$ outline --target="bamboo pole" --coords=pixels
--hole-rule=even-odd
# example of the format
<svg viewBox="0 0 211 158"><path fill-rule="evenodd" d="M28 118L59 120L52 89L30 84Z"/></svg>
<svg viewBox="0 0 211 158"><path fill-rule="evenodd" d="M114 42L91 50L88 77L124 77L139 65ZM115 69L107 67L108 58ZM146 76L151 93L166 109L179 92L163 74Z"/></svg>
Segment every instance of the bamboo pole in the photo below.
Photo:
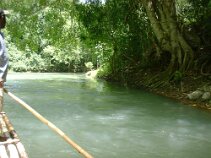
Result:
<svg viewBox="0 0 211 158"><path fill-rule="evenodd" d="M16 131L15 131L13 126L6 114L5 112L1 112L3 119L9 132L11 137L14 138L19 139L17 134Z"/></svg>
<svg viewBox="0 0 211 158"><path fill-rule="evenodd" d="M28 158L28 156L22 143L20 142L19 141L16 145L16 147L20 156L20 158Z"/></svg>
<svg viewBox="0 0 211 158"><path fill-rule="evenodd" d="M8 139L7 141L0 142L0 145L6 145L11 144L15 144L21 141L18 139L10 139L12 138Z"/></svg>
<svg viewBox="0 0 211 158"><path fill-rule="evenodd" d="M4 111L3 110L3 91L4 91L2 86L1 88L0 86L0 112Z"/></svg>
<svg viewBox="0 0 211 158"><path fill-rule="evenodd" d="M9 138L10 138L10 135L5 122L3 118L2 114L0 114L0 121L2 130L1 133L2 131L1 138L1 139L5 141Z"/></svg>
<svg viewBox="0 0 211 158"><path fill-rule="evenodd" d="M6 89L4 87L4 92L6 93L17 102L25 108L30 112L42 122L45 124L60 136L69 144L74 148L82 155L86 158L93 158L90 154L83 149L77 144L72 140L61 130L52 123L45 118L31 107L26 103L10 92Z"/></svg>
<svg viewBox="0 0 211 158"><path fill-rule="evenodd" d="M16 146L13 144L8 144L7 146L8 152L10 156L10 158L19 158L19 156Z"/></svg>
<svg viewBox="0 0 211 158"><path fill-rule="evenodd" d="M9 142L11 144L15 144L16 147L19 154L20 158L28 158L28 156L23 145L20 141L16 132L14 129L13 125L12 124L7 116L5 112L1 112L0 114L2 114L3 119L11 136L11 137L15 139L11 139L11 141L6 141Z"/></svg>
<svg viewBox="0 0 211 158"><path fill-rule="evenodd" d="M4 145L0 145L0 158L8 158L8 157L7 153L6 148Z"/></svg>

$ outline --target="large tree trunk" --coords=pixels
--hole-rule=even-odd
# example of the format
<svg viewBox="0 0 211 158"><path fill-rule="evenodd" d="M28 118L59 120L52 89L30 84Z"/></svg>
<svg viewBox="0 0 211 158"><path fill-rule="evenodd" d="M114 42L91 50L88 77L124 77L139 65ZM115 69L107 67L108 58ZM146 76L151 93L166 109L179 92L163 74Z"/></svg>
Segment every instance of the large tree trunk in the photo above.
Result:
<svg viewBox="0 0 211 158"><path fill-rule="evenodd" d="M156 36L159 48L164 52L170 53L171 57L168 67L166 71L170 77L175 71L179 71L183 73L189 68L193 61L193 53L192 49L186 41L181 33L177 23L175 0L140 0L140 4L141 2L145 8L153 30L155 35Z"/></svg>

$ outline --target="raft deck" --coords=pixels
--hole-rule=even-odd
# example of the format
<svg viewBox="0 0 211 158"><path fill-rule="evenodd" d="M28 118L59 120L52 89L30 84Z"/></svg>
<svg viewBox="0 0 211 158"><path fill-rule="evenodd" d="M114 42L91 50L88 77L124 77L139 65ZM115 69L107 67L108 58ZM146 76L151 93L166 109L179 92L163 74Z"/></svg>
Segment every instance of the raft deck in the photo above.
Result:
<svg viewBox="0 0 211 158"><path fill-rule="evenodd" d="M5 112L0 112L0 158L28 158L28 156L23 145L20 140L17 134L7 116Z"/></svg>

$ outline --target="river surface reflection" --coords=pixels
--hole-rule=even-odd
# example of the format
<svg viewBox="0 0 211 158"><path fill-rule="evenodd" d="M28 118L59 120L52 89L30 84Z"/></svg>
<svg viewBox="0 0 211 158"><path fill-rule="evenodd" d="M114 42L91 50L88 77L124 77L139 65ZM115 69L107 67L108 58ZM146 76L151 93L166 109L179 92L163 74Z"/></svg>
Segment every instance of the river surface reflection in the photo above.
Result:
<svg viewBox="0 0 211 158"><path fill-rule="evenodd" d="M140 90L123 88L119 86L102 81L98 81L86 79L84 74L36 73L15 73L9 75L6 87L13 93L22 99L36 110L61 129L72 139L96 158L208 158L211 154L211 113L192 108L181 104L169 99ZM30 158L77 158L82 157L71 147L45 125L43 124L27 111L13 101L5 93L5 105L4 109L9 117L21 139L28 153Z"/></svg>

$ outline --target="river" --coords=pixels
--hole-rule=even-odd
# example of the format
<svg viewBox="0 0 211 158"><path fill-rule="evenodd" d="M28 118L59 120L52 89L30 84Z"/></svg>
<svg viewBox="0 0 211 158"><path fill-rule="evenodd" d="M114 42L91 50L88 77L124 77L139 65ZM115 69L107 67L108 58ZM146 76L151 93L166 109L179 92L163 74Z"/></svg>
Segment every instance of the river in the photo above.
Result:
<svg viewBox="0 0 211 158"><path fill-rule="evenodd" d="M70 138L96 158L208 158L211 154L211 113L183 105L170 99L149 93L143 90L132 89L101 81L86 79L84 74L40 73L12 73L8 75L8 80L6 86L9 90L30 105L41 114L66 133ZM39 121L31 114L12 100L10 97L5 94L5 102L4 109L9 117L28 153L30 158L78 158L82 157L79 153L65 142L56 134L45 125Z"/></svg>

